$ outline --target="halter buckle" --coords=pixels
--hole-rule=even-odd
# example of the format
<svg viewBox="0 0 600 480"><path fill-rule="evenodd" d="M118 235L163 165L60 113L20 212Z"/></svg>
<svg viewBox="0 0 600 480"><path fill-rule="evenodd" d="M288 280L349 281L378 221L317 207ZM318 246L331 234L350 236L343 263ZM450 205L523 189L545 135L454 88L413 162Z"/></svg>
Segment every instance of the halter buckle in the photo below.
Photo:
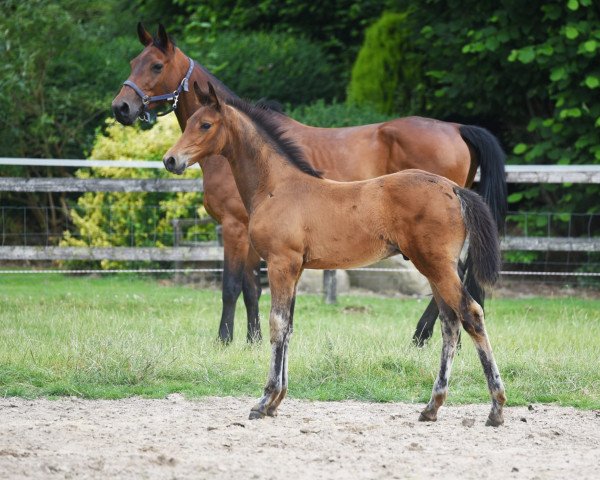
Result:
<svg viewBox="0 0 600 480"><path fill-rule="evenodd" d="M173 92L173 104L172 106L173 110L176 109L178 103L179 93L177 90Z"/></svg>

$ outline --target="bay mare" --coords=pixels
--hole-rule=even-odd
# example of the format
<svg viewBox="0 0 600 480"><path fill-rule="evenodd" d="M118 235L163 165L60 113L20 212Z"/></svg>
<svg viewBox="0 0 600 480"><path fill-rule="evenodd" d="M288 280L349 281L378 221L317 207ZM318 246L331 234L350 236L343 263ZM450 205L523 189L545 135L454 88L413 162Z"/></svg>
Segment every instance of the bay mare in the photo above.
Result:
<svg viewBox="0 0 600 480"><path fill-rule="evenodd" d="M287 136L285 126L271 112L233 98L222 103L209 82L209 93L203 93L195 82L194 89L202 107L189 119L183 135L162 159L168 171L179 174L199 159L209 155L222 155L227 158L242 200L249 215L249 235L253 247L267 262L272 305L269 320L272 353L267 383L263 395L251 411L250 419L274 416L288 389L288 346L292 332L297 282L304 269L354 268L400 253L409 258L420 272L429 280L441 317L443 343L440 369L433 387L431 399L420 415L421 421L436 421L438 409L446 399L452 361L456 350L461 324L475 342L493 403L486 424L496 426L503 423L504 388L484 325L484 311L462 284L458 274L459 255L468 235L474 275L481 285L490 285L496 281L501 266L498 233L490 210L478 195L443 177L419 170L408 170L363 181L340 182L324 179L306 160L300 147Z"/></svg>
<svg viewBox="0 0 600 480"><path fill-rule="evenodd" d="M496 139L485 129L417 117L408 117L377 124L346 128L318 128L307 126L281 114L279 120L297 144L301 146L313 167L322 172L325 178L342 181L363 180L407 169L417 168L446 177L461 186L471 187L478 166L481 171L480 191L490 207L498 225L502 225L506 203L506 187L504 169L504 154ZM260 338L258 307L260 292L259 272L260 258L248 242L248 216L238 192L228 163L216 156L197 159L204 173L204 204L208 213L223 226L224 266L222 297L223 305L218 337L229 343L233 335L235 304L242 291L247 312L248 330L247 338L251 341ZM148 97L173 92L181 86L190 65L190 60L172 41L161 24L155 38L138 23L138 35L144 49L131 63L131 73L128 80L134 82ZM143 104L142 99L130 86L123 86L112 104L116 120L126 125L132 124L140 114L159 105L161 101ZM200 65L195 63L188 83L195 81L204 86L210 80L220 97L226 100L239 98ZM432 300L418 324L414 337L418 345L431 336L438 311L436 303ZM191 116L199 106L193 94L182 89L175 111L182 131ZM471 271L469 258L466 258L466 282L469 292L483 305L483 293Z"/></svg>

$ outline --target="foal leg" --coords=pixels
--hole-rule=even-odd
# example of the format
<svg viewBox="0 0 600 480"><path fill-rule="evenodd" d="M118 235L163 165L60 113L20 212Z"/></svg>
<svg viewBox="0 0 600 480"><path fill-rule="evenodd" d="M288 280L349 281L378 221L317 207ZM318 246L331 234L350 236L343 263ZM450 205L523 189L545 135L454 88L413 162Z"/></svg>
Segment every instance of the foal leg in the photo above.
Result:
<svg viewBox="0 0 600 480"><path fill-rule="evenodd" d="M219 339L226 344L231 342L233 338L234 319L237 300L242 290L242 282L245 260L248 254L249 244L247 229L245 225L234 219L228 219L223 221L224 266L222 286L222 313L219 330Z"/></svg>
<svg viewBox="0 0 600 480"><path fill-rule="evenodd" d="M496 363L493 355L492 348L485 328L483 308L474 300L463 287L460 314L463 327L472 338L478 353L486 378L492 401L492 407L486 423L487 426L498 426L504 424L503 413L503 406L506 402L505 389Z"/></svg>
<svg viewBox="0 0 600 480"><path fill-rule="evenodd" d="M294 289L294 295L292 299L290 310L289 335L284 345L284 350L282 372L282 389L279 395L272 403L267 411L267 415L273 417L277 416L277 408L286 395L288 386L288 352L289 340L293 331L293 320L296 298L296 286Z"/></svg>
<svg viewBox="0 0 600 480"><path fill-rule="evenodd" d="M268 272L272 302L269 322L270 328L270 339L272 352L269 373L263 395L252 409L249 418L254 419L262 418L269 414L275 416L277 408L287 392L287 359L289 340L292 333L292 315L296 285L301 273L302 257L296 258L269 258L269 267Z"/></svg>
<svg viewBox="0 0 600 480"><path fill-rule="evenodd" d="M251 343L262 340L259 315L259 301L262 289L260 282L260 266L261 258L250 245L245 263L242 287L244 302L246 307L248 327L247 334L247 341Z"/></svg>
<svg viewBox="0 0 600 480"><path fill-rule="evenodd" d="M504 423L502 410L506 400L505 391L485 328L483 310L479 304L475 302L465 287L461 285L458 275L443 275L444 280L437 283L436 287L441 297L457 314L464 328L471 337L474 343L480 359L492 400L492 407L486 425L491 426L498 426Z"/></svg>
<svg viewBox="0 0 600 480"><path fill-rule="evenodd" d="M426 341L430 339L433 333L434 326L438 316L439 311L436 298L432 298L418 322L413 338L413 343L418 347L423 347ZM464 273L464 264L460 261L458 268L460 277L462 280Z"/></svg>
<svg viewBox="0 0 600 480"><path fill-rule="evenodd" d="M419 416L419 421L437 421L437 410L442 406L446 399L448 390L448 383L451 371L452 364L459 339L460 323L455 313L443 300L432 285L432 289L434 293L434 299L439 307L440 315L440 324L442 333L443 343L441 356L440 369L432 390L432 395L428 404Z"/></svg>

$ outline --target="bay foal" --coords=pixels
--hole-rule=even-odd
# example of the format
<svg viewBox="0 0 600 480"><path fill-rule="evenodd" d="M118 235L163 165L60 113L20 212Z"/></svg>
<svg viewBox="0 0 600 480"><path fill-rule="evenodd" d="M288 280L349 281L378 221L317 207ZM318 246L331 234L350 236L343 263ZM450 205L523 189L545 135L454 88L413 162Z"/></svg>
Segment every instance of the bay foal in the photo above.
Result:
<svg viewBox="0 0 600 480"><path fill-rule="evenodd" d="M490 207L498 225L502 224L506 202L506 186L504 174L504 154L496 139L485 129L419 117L407 117L376 124L345 128L318 128L304 125L280 114L279 120L290 136L305 150L306 159L327 178L342 181L362 180L412 168L417 168L449 178L461 186L471 187L478 167L481 171L480 191ZM250 245L248 239L248 217L237 189L228 163L219 157L211 156L197 160L204 172L204 204L208 213L222 225L225 256L223 280L223 307L218 336L225 342L230 342L233 334L235 304L242 290L248 316L248 340L260 338L258 307L260 287L256 273L259 269L260 258ZM162 24L155 38L138 23L138 36L145 49L131 62L131 74L128 79L150 97L178 90L190 66L190 59L173 44ZM154 101L145 106L140 95L130 86L124 85L112 104L116 119L126 125L132 124L140 114L165 101ZM199 64L194 63L188 85L195 81L204 86L210 80L220 98L227 100L238 98L235 94ZM182 89L175 112L182 130L199 105L193 93ZM438 311L436 303L432 301L420 320L413 339L419 344L431 336ZM472 295L482 304L483 293L474 278L467 257L465 282Z"/></svg>
<svg viewBox="0 0 600 480"><path fill-rule="evenodd" d="M468 235L474 275L481 284L490 285L497 279L500 266L499 242L496 226L488 208L479 196L442 177L419 170L408 170L364 181L340 182L323 179L302 156L302 150L289 138L276 117L270 111L255 107L235 98L222 103L209 82L209 93L203 93L195 83L194 88L202 107L189 119L184 134L162 159L168 171L180 174L195 161L208 155L221 154L228 159L237 186L249 216L249 233L252 246L267 262L272 303L269 321L272 352L269 374L263 396L251 410L250 419L275 416L288 388L288 347L293 328L293 316L297 284L303 269L326 269L358 267L400 253L409 258L420 272L429 280L441 317L443 342L440 371L433 387L431 400L421 414L420 421L435 421L439 407L445 402L452 362L456 349L461 324L473 339L481 361L493 404L486 424L496 426L503 423L504 388L485 329L483 310L462 284L457 271L460 252Z"/></svg>

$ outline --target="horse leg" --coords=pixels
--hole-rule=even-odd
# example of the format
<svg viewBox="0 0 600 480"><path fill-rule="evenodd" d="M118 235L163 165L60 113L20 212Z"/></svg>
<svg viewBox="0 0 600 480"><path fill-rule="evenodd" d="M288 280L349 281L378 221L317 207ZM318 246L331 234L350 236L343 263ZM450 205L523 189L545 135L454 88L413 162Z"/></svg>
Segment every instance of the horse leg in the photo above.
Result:
<svg viewBox="0 0 600 480"><path fill-rule="evenodd" d="M249 244L247 230L246 226L235 220L223 222L224 267L222 285L222 312L219 330L219 339L226 344L231 342L233 338L234 319L237 300L242 290L242 281L244 269L244 263L248 252Z"/></svg>
<svg viewBox="0 0 600 480"><path fill-rule="evenodd" d="M301 272L302 259L300 255L299 258L268 258L269 266L268 273L272 300L269 323L270 327L271 360L268 378L263 395L252 409L249 418L254 419L262 418L268 415L275 416L277 408L287 393L287 366L288 346L292 331L292 316L296 286Z"/></svg>
<svg viewBox="0 0 600 480"><path fill-rule="evenodd" d="M419 421L437 421L437 410L443 405L447 396L449 379L453 360L455 355L459 338L460 324L456 314L443 300L432 285L432 289L434 293L434 299L439 307L440 315L440 320L443 342L441 357L440 368L438 375L433 387L431 399L426 407L420 415Z"/></svg>
<svg viewBox="0 0 600 480"><path fill-rule="evenodd" d="M284 350L282 372L282 390L278 397L272 402L267 411L267 415L273 417L277 416L277 408L286 395L288 386L288 353L289 339L293 331L293 320L296 298L296 286L294 289L294 293L290 308L290 332L289 330L290 335L287 340L284 346Z"/></svg>
<svg viewBox="0 0 600 480"><path fill-rule="evenodd" d="M493 354L491 345L485 328L484 319L484 313L482 308L470 295L463 287L462 292L461 310L460 316L463 327L471 337L477 350L486 378L492 401L492 407L486 423L487 426L498 426L504 424L503 413L503 406L506 402L505 389L496 363Z"/></svg>
<svg viewBox="0 0 600 480"><path fill-rule="evenodd" d="M461 284L457 274L440 276L444 280L437 282L435 287L446 304L448 304L457 315L463 327L471 337L474 343L483 368L492 402L492 407L486 425L491 426L498 426L504 423L502 410L506 400L505 391L484 324L484 315L483 310L479 304L475 302L464 286Z"/></svg>
<svg viewBox="0 0 600 480"><path fill-rule="evenodd" d="M434 326L438 316L439 311L436 299L432 298L418 322L413 338L413 343L418 347L423 347L426 341L430 339L433 333ZM460 278L462 279L464 275L464 266L462 262L459 262L458 270Z"/></svg>
<svg viewBox="0 0 600 480"><path fill-rule="evenodd" d="M242 289L244 301L246 307L248 327L247 334L247 341L251 343L262 340L260 325L259 310L259 301L262 289L260 282L260 266L261 258L250 245L244 267L244 272L242 285Z"/></svg>

